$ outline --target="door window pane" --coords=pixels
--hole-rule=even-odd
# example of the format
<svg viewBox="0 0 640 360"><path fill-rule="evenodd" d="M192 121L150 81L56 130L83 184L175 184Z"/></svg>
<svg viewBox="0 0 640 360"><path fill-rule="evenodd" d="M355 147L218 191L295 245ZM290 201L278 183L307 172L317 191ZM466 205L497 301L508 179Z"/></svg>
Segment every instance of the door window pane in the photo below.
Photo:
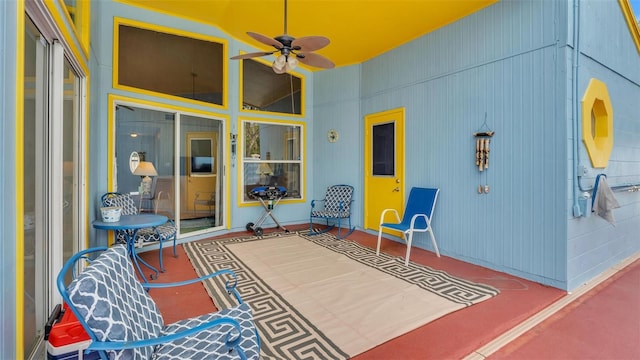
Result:
<svg viewBox="0 0 640 360"><path fill-rule="evenodd" d="M187 115L183 115L180 120L181 176L181 204L180 233L189 233L223 225L223 206L226 194L222 191L222 162L222 146L221 135L223 131L223 121Z"/></svg>
<svg viewBox="0 0 640 360"><path fill-rule="evenodd" d="M140 212L155 212L163 214L174 220L176 212L174 204L176 199L174 187L174 137L175 115L172 113L136 107L121 104L116 106L116 191L131 194ZM157 176L152 176L151 188L148 193L139 193L143 177L134 174L135 168L130 167L130 157L133 152L138 154L139 160L149 162L157 172Z"/></svg>
<svg viewBox="0 0 640 360"><path fill-rule="evenodd" d="M25 20L24 75L24 174L24 199L24 316L23 321L24 353L28 355L34 351L39 338L43 336L47 313L46 309L48 281L47 263L45 210L46 210L45 194L48 175L46 171L45 160L47 144L45 134L48 76L48 46L41 42L41 34L27 16Z"/></svg>
<svg viewBox="0 0 640 360"><path fill-rule="evenodd" d="M118 192L131 194L140 211L164 214L175 221L180 234L209 230L223 225L224 218L224 201L223 182L221 178L223 154L221 136L224 130L222 121L214 119L139 107L119 103L116 107L116 170L117 176L116 187ZM128 161L134 151L141 161L151 162L156 170L158 176L152 176L151 190L147 193L140 193L141 177L133 174ZM179 122L179 132L175 131Z"/></svg>
<svg viewBox="0 0 640 360"><path fill-rule="evenodd" d="M77 222L78 216L78 201L76 197L79 193L78 186L78 151L77 146L78 142L78 88L79 82L68 61L64 61L64 89L63 112L63 135L62 148L63 158L63 168L61 172L63 175L63 202L62 206L63 222L63 260L66 261L77 251L76 244L78 244L78 226Z"/></svg>
<svg viewBox="0 0 640 360"><path fill-rule="evenodd" d="M372 147L373 151L372 166L373 175L384 176L395 176L395 128L394 123L386 123L388 124L375 125L373 126L372 137Z"/></svg>

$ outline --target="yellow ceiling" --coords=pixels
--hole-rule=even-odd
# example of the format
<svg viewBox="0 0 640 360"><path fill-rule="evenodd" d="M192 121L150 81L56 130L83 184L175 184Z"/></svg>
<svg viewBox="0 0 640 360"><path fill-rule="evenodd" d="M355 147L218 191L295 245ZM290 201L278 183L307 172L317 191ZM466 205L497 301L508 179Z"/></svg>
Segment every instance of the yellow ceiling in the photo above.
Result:
<svg viewBox="0 0 640 360"><path fill-rule="evenodd" d="M325 48L316 52L330 59L338 66L360 63L477 11L500 0L288 0L288 10L287 33L294 37L320 35L328 37L332 42ZM120 0L121 2L171 14L214 25L236 38L250 45L240 50L247 52L274 49L260 43L245 34L248 30L272 37L284 34L284 0ZM229 56L238 55L232 52Z"/></svg>

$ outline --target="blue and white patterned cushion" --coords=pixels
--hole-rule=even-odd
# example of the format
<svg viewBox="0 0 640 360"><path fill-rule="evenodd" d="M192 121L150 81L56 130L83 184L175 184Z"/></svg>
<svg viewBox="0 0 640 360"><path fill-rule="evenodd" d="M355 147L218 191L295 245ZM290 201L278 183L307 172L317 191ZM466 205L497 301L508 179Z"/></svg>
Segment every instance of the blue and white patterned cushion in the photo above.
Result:
<svg viewBox="0 0 640 360"><path fill-rule="evenodd" d="M163 324L163 319L156 305L137 279L126 249L123 245L116 245L103 253L67 287L71 302L77 309L94 333L99 341L132 341L153 338L157 337L161 332ZM112 359L146 359L150 357L153 351L153 347L148 347L125 350L110 351L108 356Z"/></svg>
<svg viewBox="0 0 640 360"><path fill-rule="evenodd" d="M179 321L164 327L162 317L155 303L137 279L125 245L115 245L102 253L68 286L69 304L76 308L95 336L100 342L117 341L134 341L150 339L172 334L225 317L235 319L240 325L242 337L239 345L247 359L259 359L260 351L251 309L245 302L236 307ZM107 351L111 360L127 359L218 359L229 360L241 358L236 350L230 351L225 342L230 337L234 340L238 333L230 324L222 324L170 343L132 349Z"/></svg>
<svg viewBox="0 0 640 360"><path fill-rule="evenodd" d="M323 209L312 210L311 215L312 217L331 218L346 218L350 217L350 208L352 200L353 191L353 187L346 185L335 185L328 188L325 196Z"/></svg>
<svg viewBox="0 0 640 360"><path fill-rule="evenodd" d="M225 342L230 331L232 337L237 336L237 332L230 324L223 324L201 332L193 336L183 338L171 343L160 345L156 348L156 359L173 359L177 360L188 359L213 359L226 360L241 359L236 350L230 352ZM239 345L247 359L259 359L260 350L254 330L251 308L245 303L236 307L222 310L216 313L205 314L198 317L182 320L167 326L162 332L162 335L168 335L225 317L229 317L239 322L242 330L242 339Z"/></svg>

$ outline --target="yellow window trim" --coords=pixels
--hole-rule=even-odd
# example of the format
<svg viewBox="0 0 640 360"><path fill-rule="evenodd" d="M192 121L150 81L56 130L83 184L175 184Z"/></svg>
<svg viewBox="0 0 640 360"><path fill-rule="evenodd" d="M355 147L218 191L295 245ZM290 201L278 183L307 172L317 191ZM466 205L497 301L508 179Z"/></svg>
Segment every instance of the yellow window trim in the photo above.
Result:
<svg viewBox="0 0 640 360"><path fill-rule="evenodd" d="M118 89L139 94L168 99L176 101L189 103L200 106L205 106L209 108L224 109L228 109L228 62L227 58L228 46L227 40L215 37L154 24L118 17L114 17L112 62L113 74L112 87ZM201 40L217 43L222 45L222 56L223 60L222 73L222 105L215 104L171 95L162 93L119 84L118 80L119 68L118 60L119 56L119 25L124 25L163 33L186 37Z"/></svg>
<svg viewBox="0 0 640 360"><path fill-rule="evenodd" d="M614 143L613 124L614 117L613 110L606 85L605 83L592 77L582 99L582 137L592 164L593 168L605 168L610 158Z"/></svg>

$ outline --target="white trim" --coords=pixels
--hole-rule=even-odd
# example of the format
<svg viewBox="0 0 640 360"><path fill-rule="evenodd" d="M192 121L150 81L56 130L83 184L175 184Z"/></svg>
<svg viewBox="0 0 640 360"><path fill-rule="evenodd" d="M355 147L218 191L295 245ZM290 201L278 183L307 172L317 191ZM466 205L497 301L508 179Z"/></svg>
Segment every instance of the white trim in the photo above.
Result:
<svg viewBox="0 0 640 360"><path fill-rule="evenodd" d="M64 48L58 41L54 41L51 48L51 56L50 87L51 91L50 100L49 136L50 140L49 167L50 180L49 185L49 223L50 227L49 246L51 300L50 309L63 301L56 287L56 278L63 265L63 214L62 210L64 201L63 192L63 134L64 84Z"/></svg>

